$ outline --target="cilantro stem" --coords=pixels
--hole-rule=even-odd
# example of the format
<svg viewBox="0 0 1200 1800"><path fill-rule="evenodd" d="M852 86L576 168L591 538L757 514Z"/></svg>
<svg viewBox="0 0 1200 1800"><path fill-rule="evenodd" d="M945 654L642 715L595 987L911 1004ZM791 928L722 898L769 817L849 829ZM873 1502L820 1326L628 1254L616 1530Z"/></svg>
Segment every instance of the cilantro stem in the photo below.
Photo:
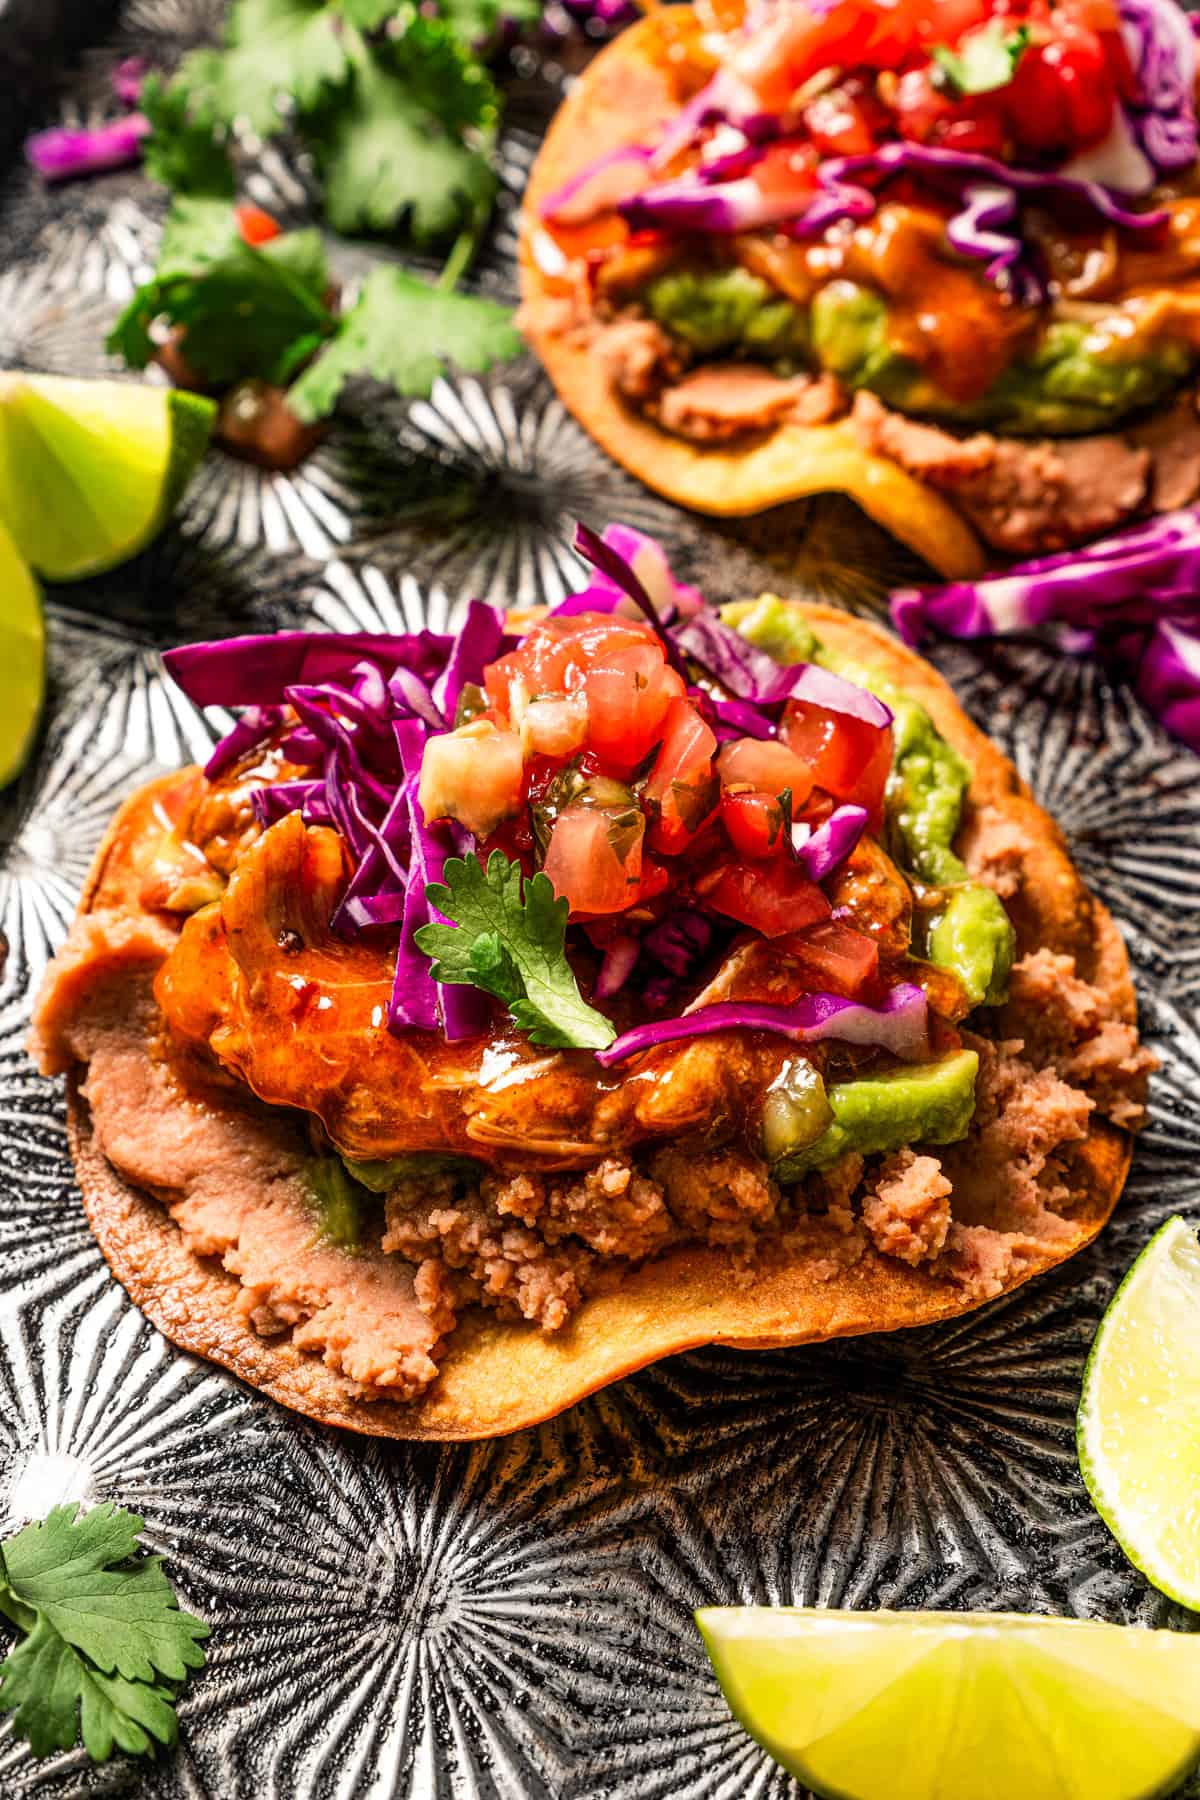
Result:
<svg viewBox="0 0 1200 1800"><path fill-rule="evenodd" d="M469 217L453 243L435 286L439 292L452 292L470 267L477 253L492 210L491 196L487 200L475 202ZM491 156L494 150L495 133L493 129L485 134L486 152Z"/></svg>
<svg viewBox="0 0 1200 1800"><path fill-rule="evenodd" d="M477 208L470 221L459 234L453 244L436 283L437 290L443 292L453 291L473 261L478 250L487 215Z"/></svg>

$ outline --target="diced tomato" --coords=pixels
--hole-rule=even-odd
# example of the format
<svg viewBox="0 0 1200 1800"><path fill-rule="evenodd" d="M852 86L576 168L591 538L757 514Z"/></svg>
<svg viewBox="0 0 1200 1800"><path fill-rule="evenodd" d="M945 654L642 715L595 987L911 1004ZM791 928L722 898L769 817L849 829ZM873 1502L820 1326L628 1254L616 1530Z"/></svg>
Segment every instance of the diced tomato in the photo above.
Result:
<svg viewBox="0 0 1200 1800"><path fill-rule="evenodd" d="M888 126L890 116L861 78L852 78L817 97L804 108L802 118L807 133L816 149L824 155L849 155L870 152Z"/></svg>
<svg viewBox="0 0 1200 1800"><path fill-rule="evenodd" d="M270 213L254 204L240 202L234 209L238 231L244 242L253 247L270 241L281 234L281 226Z"/></svg>
<svg viewBox="0 0 1200 1800"><path fill-rule="evenodd" d="M816 155L811 145L798 145L793 141L785 141L769 147L749 172L748 179L769 199L777 199L789 205L814 192L816 188Z"/></svg>
<svg viewBox="0 0 1200 1800"><path fill-rule="evenodd" d="M902 136L912 141L996 156L1003 152L1007 134L1005 115L999 98L988 94L954 99L933 84L931 68L922 67L903 72L897 85L895 100L896 124Z"/></svg>
<svg viewBox="0 0 1200 1800"><path fill-rule="evenodd" d="M660 862L651 856L643 854L642 871L639 886L633 901L634 905L643 905L655 898L666 890L670 883L671 878L668 869Z"/></svg>
<svg viewBox="0 0 1200 1800"><path fill-rule="evenodd" d="M734 864L723 869L717 881L710 888L706 885L703 897L709 907L773 939L800 930L830 915L830 903L819 887L804 878L789 861L780 861L754 865Z"/></svg>
<svg viewBox="0 0 1200 1800"><path fill-rule="evenodd" d="M493 662L485 672L484 684L489 704L506 717L511 713L513 686L519 686L526 699L541 695L573 694L584 686L587 669L605 651L646 644L662 649L649 625L596 613L546 618L527 634L518 648Z"/></svg>
<svg viewBox="0 0 1200 1800"><path fill-rule="evenodd" d="M664 854L676 854L685 849L716 807L719 795L715 781L712 760L718 744L714 734L688 699L673 699L662 724L662 746L643 788L643 799L655 816L649 836L650 848Z"/></svg>
<svg viewBox="0 0 1200 1800"><path fill-rule="evenodd" d="M1020 143L1040 152L1066 152L1097 143L1109 134L1114 115L1118 90L1108 49L1097 34L1056 10L1051 16L1054 35L1049 42L1030 45L1018 61L1013 80L1004 93L1011 130Z"/></svg>
<svg viewBox="0 0 1200 1800"><path fill-rule="evenodd" d="M721 821L732 844L744 856L756 860L787 853L787 830L789 823L777 794L749 789L724 790L721 800Z"/></svg>
<svg viewBox="0 0 1200 1800"><path fill-rule="evenodd" d="M877 987L879 979L879 948L874 939L839 920L829 918L781 941L781 947L800 964L813 990L831 992L849 998L858 998Z"/></svg>
<svg viewBox="0 0 1200 1800"><path fill-rule="evenodd" d="M644 821L632 808L617 821L607 809L575 805L559 815L552 832L543 868L559 896L566 896L572 914L602 915L621 911L635 900L641 883Z"/></svg>
<svg viewBox="0 0 1200 1800"><path fill-rule="evenodd" d="M671 704L685 694L684 682L667 664L658 641L600 649L583 678L588 717L587 734L589 745L614 772L625 775L640 765L661 738L664 719Z"/></svg>
<svg viewBox="0 0 1200 1800"><path fill-rule="evenodd" d="M775 8L766 25L748 35L727 65L733 77L755 90L767 110L784 111L798 88L821 70L832 68L902 69L913 55L936 44L956 45L966 32L985 21L995 9L993 0L871 0L836 0L820 8L796 4Z"/></svg>
<svg viewBox="0 0 1200 1800"><path fill-rule="evenodd" d="M777 795L790 790L794 814L804 805L816 781L812 768L780 741L763 741L747 738L726 744L721 749L716 762L723 787L747 786Z"/></svg>
<svg viewBox="0 0 1200 1800"><path fill-rule="evenodd" d="M851 716L802 701L793 700L788 703L780 735L785 743L811 767L816 785L844 801L851 801L867 808L873 832L882 827L884 793L892 761L892 733Z"/></svg>

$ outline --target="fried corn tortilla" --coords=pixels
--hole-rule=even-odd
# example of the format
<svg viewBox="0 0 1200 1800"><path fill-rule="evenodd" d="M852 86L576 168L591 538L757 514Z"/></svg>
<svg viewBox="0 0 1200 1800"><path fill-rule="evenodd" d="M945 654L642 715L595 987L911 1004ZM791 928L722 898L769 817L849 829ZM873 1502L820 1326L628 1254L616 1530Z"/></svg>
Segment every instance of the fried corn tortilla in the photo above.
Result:
<svg viewBox="0 0 1200 1800"><path fill-rule="evenodd" d="M786 1255L766 1258L746 1283L733 1281L729 1254L713 1247L676 1250L634 1268L617 1286L589 1297L566 1326L553 1334L472 1308L464 1314L428 1391L410 1404L360 1398L354 1383L278 1327L268 1337L255 1330L239 1300L242 1287L217 1256L193 1254L161 1200L123 1177L120 1131L110 1133L107 1158L97 1142L86 1094L89 1024L73 1039L82 1058L69 1073L69 1140L89 1220L112 1269L132 1298L174 1344L223 1366L281 1403L318 1421L384 1437L445 1440L488 1438L533 1425L658 1358L707 1344L764 1349L920 1325L957 1315L976 1303L949 1279L868 1248L849 1267L837 1264L820 1221ZM984 817L1023 846L1020 884L1008 903L1022 955L1039 949L1071 957L1113 1021L1135 1023L1135 1002L1124 944L1107 912L1079 880L1057 827L1031 798L1012 766L964 714L948 685L925 662L877 627L830 608L803 607L804 617L831 649L868 665L922 703L943 735L975 770L958 843L967 856ZM148 982L177 928L140 908L138 896L148 828L169 813L172 794L201 778L189 769L153 783L126 802L100 849L82 900L74 952L65 952L40 1002L36 1030L44 1066L55 1067L54 1034L93 1009L95 1028L119 1033L130 1130L137 1128L138 1095L155 1096L160 1049ZM995 1291L1007 1291L1077 1252L1100 1232L1120 1193L1130 1161L1130 1136L1094 1112L1070 1163L1071 1196L1052 1241L1028 1240ZM262 1105L226 1076L187 1117L165 1116L175 1136L196 1128L205 1157L235 1169L246 1124L304 1143L302 1118ZM90 920L105 932L110 951L107 988L100 993L83 938ZM1038 1028L1017 997L998 1018L996 1037L1013 1038Z"/></svg>
<svg viewBox="0 0 1200 1800"><path fill-rule="evenodd" d="M731 447L696 445L662 429L621 401L600 358L559 324L562 302L537 253L540 203L609 151L644 140L655 123L677 111L671 68L672 44L695 35L699 27L690 6L660 9L622 33L591 62L556 115L532 169L525 196L521 229L522 327L566 405L613 458L650 487L679 504L717 516L746 516L776 505L835 490L851 497L877 522L948 578L969 578L987 566L977 538L960 511L893 461L867 452L849 419L813 427L787 424L736 441Z"/></svg>

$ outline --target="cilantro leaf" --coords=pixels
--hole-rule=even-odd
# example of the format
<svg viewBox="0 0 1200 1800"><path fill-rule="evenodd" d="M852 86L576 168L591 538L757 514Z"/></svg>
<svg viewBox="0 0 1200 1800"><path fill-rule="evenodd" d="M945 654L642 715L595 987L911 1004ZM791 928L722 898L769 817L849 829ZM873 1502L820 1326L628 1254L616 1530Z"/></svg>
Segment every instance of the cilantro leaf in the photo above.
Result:
<svg viewBox="0 0 1200 1800"><path fill-rule="evenodd" d="M494 38L502 23L520 26L535 23L540 17L543 9L540 0L438 0L436 16L446 22L460 42L469 47L476 48Z"/></svg>
<svg viewBox="0 0 1200 1800"><path fill-rule="evenodd" d="M336 8L319 0L236 0L228 15L225 50L195 50L185 59L172 85L197 119L230 127L240 118L263 137L279 131L286 120L279 107L282 98L301 113L316 107L350 77L349 52L355 33L341 30Z"/></svg>
<svg viewBox="0 0 1200 1800"><path fill-rule="evenodd" d="M459 118L444 124L442 110L412 91L409 80L361 49L355 56L354 90L305 122L323 179L325 212L333 229L346 233L365 230L388 231L404 223L418 243L448 234L464 219L490 205L496 189L496 176L487 155L458 136Z"/></svg>
<svg viewBox="0 0 1200 1800"><path fill-rule="evenodd" d="M212 121L192 115L186 90L155 75L144 80L138 105L153 127L142 147L145 172L177 193L210 195L232 199L236 187L224 130Z"/></svg>
<svg viewBox="0 0 1200 1800"><path fill-rule="evenodd" d="M482 371L494 362L517 354L522 346L508 310L490 300L440 291L407 271L379 267L367 277L357 302L340 320L335 336L288 392L291 409L306 423L331 413L347 380L361 374L392 384L404 396L426 396L448 362L468 371Z"/></svg>
<svg viewBox="0 0 1200 1800"><path fill-rule="evenodd" d="M165 231L159 267L154 278L137 291L112 328L107 347L135 368L145 367L158 347L152 330L159 319L185 330L188 365L214 386L226 386L252 376L274 383L285 383L333 331L335 320L323 301L329 278L321 236L315 229L286 233L257 248L246 244L238 234L231 207L209 199L189 196L176 201Z"/></svg>
<svg viewBox="0 0 1200 1800"><path fill-rule="evenodd" d="M396 0L340 0L340 10L344 18L351 24L364 31L370 31L386 25L400 9Z"/></svg>
<svg viewBox="0 0 1200 1800"><path fill-rule="evenodd" d="M1007 29L1005 21L998 18L967 34L956 51L944 46L934 46L931 55L954 91L961 96L989 93L1007 86L1029 41L1029 30L1025 25L1014 31Z"/></svg>
<svg viewBox="0 0 1200 1800"><path fill-rule="evenodd" d="M499 96L485 66L464 46L448 22L407 8L403 18L403 30L384 39L375 51L377 61L403 81L414 105L424 108L449 130L472 128L487 133L495 132L500 110Z"/></svg>
<svg viewBox="0 0 1200 1800"><path fill-rule="evenodd" d="M177 1684L205 1660L198 1641L209 1633L204 1622L180 1610L158 1559L136 1555L142 1519L106 1504L80 1516L76 1505L56 1507L43 1522L30 1525L0 1546L0 1607L27 1635L0 1666L0 1710L14 1713L14 1727L39 1755L74 1744L80 1731L85 1749L96 1760L105 1760L116 1747L139 1755L176 1740L174 1701Z"/></svg>
<svg viewBox="0 0 1200 1800"><path fill-rule="evenodd" d="M96 1761L105 1761L115 1747L134 1754L148 1754L153 1748L152 1737L168 1747L177 1740L177 1724L173 1703L175 1689L167 1683L132 1681L100 1672L80 1655L41 1618L0 1668L0 1708L14 1713L14 1730L28 1740L36 1756L71 1748L81 1734L86 1752Z"/></svg>
<svg viewBox="0 0 1200 1800"><path fill-rule="evenodd" d="M446 861L443 883L429 883L425 892L430 905L455 924L430 923L415 932L417 946L432 958L432 974L440 982L478 986L507 1005L516 1024L537 1045L602 1049L616 1038L612 1023L583 1000L564 950L569 903L555 895L552 883L542 871L523 881L520 865L494 850L485 869L474 854Z"/></svg>

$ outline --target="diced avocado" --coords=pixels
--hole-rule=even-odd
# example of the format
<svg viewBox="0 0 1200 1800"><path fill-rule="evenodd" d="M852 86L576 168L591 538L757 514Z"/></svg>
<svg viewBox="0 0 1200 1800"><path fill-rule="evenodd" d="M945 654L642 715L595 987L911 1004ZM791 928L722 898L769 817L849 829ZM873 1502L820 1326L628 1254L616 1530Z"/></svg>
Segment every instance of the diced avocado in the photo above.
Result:
<svg viewBox="0 0 1200 1800"><path fill-rule="evenodd" d="M957 1141L966 1135L974 1110L978 1057L974 1051L962 1050L943 1060L834 1084L826 1090L834 1121L811 1145L786 1158L772 1169L773 1177L785 1183L829 1165L851 1151L866 1155L890 1151L913 1143L943 1144Z"/></svg>
<svg viewBox="0 0 1200 1800"><path fill-rule="evenodd" d="M718 610L722 621L735 629L749 642L783 665L813 660L818 648L818 641L795 606L772 594L763 594L756 601L729 603Z"/></svg>
<svg viewBox="0 0 1200 1800"><path fill-rule="evenodd" d="M777 293L769 284L738 265L723 269L679 270L660 275L643 291L642 300L651 317L702 356L726 352L747 354L758 359L801 358L808 352L808 331L805 311Z"/></svg>
<svg viewBox="0 0 1200 1800"><path fill-rule="evenodd" d="M763 1151L769 1163L775 1164L786 1159L817 1140L832 1123L834 1118L820 1071L803 1057L787 1062L764 1096L762 1124Z"/></svg>
<svg viewBox="0 0 1200 1800"><path fill-rule="evenodd" d="M956 976L972 1005L1001 1005L1006 998L1015 947L1014 930L1001 900L988 886L968 881L953 891L945 908L930 924L926 941L929 960Z"/></svg>
<svg viewBox="0 0 1200 1800"><path fill-rule="evenodd" d="M1077 320L1052 320L1029 356L1010 365L971 412L979 421L1018 433L1076 434L1105 429L1129 413L1152 406L1185 378L1194 358L1186 344L1166 339L1158 340L1150 353L1131 357L1118 339L1109 346L1103 333Z"/></svg>
<svg viewBox="0 0 1200 1800"><path fill-rule="evenodd" d="M897 380L907 383L913 372L911 364L897 354L889 341L887 304L878 293L846 280L835 280L819 290L811 303L810 327L813 351L822 368L833 373L849 387L869 387L887 397Z"/></svg>
<svg viewBox="0 0 1200 1800"><path fill-rule="evenodd" d="M468 1157L438 1152L414 1152L383 1159L357 1161L343 1157L344 1168L354 1181L375 1194L388 1194L404 1179L449 1175L457 1179L467 1179L479 1175L479 1165Z"/></svg>
<svg viewBox="0 0 1200 1800"><path fill-rule="evenodd" d="M349 1177L341 1159L335 1155L313 1159L305 1169L305 1181L317 1208L320 1234L327 1243L340 1249L353 1250L360 1246L362 1227L362 1197Z"/></svg>

